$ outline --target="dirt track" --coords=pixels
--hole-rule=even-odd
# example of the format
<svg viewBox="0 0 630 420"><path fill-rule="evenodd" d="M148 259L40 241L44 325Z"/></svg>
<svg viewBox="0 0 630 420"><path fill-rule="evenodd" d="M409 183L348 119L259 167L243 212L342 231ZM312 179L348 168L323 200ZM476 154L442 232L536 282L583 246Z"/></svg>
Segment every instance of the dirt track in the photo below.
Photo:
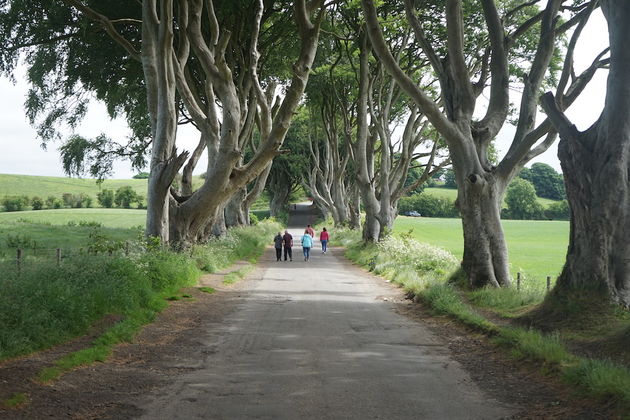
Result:
<svg viewBox="0 0 630 420"><path fill-rule="evenodd" d="M249 418L381 418L385 419L430 418L578 418L611 417L605 409L568 396L562 388L524 366L517 366L493 347L445 319L433 317L423 308L404 299L400 290L348 263L337 249L324 256L316 249L310 262L302 262L298 239L302 229L294 229L295 245L293 262L276 262L271 248L261 260L258 270L246 280L229 287L221 285L221 276L205 276L203 282L221 289L211 296L192 289L193 302L174 302L155 323L145 328L134 343L119 346L110 361L71 372L49 387L30 382L34 371L60 355L87 344L89 337L43 353L0 365L0 397L5 398L16 392L28 392L31 403L21 409L0 411L1 418L22 419L116 419L139 418L154 419L191 418L226 419ZM291 222L302 228L311 216L305 207Z"/></svg>

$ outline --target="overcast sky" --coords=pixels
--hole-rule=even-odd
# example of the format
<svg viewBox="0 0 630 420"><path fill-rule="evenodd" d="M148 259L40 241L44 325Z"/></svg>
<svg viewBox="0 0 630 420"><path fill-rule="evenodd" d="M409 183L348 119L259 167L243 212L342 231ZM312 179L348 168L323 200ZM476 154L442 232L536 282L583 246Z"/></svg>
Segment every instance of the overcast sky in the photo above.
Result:
<svg viewBox="0 0 630 420"><path fill-rule="evenodd" d="M5 78L0 78L0 143L2 152L0 154L0 173L34 175L63 176L58 149L59 144L50 144L46 151L41 148L34 129L30 126L24 114L23 106L28 88L23 74L16 74L16 85ZM597 119L603 107L605 92L606 73L601 72L566 114L579 129L585 129ZM123 140L130 134L124 120L109 120L103 105L94 100L87 115L75 132L86 137L94 137L103 132L113 139ZM587 25L581 38L576 57L576 69L578 73L588 66L596 55L608 44L606 24L601 13L597 13ZM193 128L180 128L178 139L178 148L190 150L196 146L198 136ZM507 151L513 128L507 125L499 135L497 144L500 156ZM557 149L555 145L535 160L550 164L559 171L560 167L557 157ZM115 165L114 178L129 178L135 173L127 162L120 162ZM198 164L198 172L203 172L206 164L205 159ZM539 119L545 117L539 114Z"/></svg>

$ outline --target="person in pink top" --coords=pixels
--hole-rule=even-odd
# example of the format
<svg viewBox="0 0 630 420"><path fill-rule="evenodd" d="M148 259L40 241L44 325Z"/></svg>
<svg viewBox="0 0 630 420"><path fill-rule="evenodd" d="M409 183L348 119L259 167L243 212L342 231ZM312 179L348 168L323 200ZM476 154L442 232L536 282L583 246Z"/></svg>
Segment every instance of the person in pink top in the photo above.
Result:
<svg viewBox="0 0 630 420"><path fill-rule="evenodd" d="M322 252L324 255L327 251L327 246L329 239L329 234L326 228L324 227L322 231L320 233L319 237L321 244L322 248Z"/></svg>
<svg viewBox="0 0 630 420"><path fill-rule="evenodd" d="M315 233L310 224L308 224L306 229L305 232L308 233L314 240Z"/></svg>

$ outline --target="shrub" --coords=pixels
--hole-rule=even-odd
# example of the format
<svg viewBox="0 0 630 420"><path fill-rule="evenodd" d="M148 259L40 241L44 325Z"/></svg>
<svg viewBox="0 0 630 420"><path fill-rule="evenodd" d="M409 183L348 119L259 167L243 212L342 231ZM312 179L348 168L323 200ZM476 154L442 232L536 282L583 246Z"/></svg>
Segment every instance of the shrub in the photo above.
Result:
<svg viewBox="0 0 630 420"><path fill-rule="evenodd" d="M53 262L43 262L25 265L19 275L12 265L2 267L4 275L0 281L3 292L0 296L0 324L4 326L0 331L0 360L47 347L84 333L98 320L109 313L126 315L137 318L138 314L153 314L165 306L163 296L172 294L181 287L194 284L199 274L198 270L185 255L164 251L157 253L147 253L135 259L116 257L79 257L66 261L59 266Z"/></svg>
<svg viewBox="0 0 630 420"><path fill-rule="evenodd" d="M141 172L131 177L134 179L148 179L150 175L148 172Z"/></svg>
<svg viewBox="0 0 630 420"><path fill-rule="evenodd" d="M24 209L28 204L28 200L23 196L5 196L3 200L2 199L2 204L7 212L20 211L24 210Z"/></svg>
<svg viewBox="0 0 630 420"><path fill-rule="evenodd" d="M126 208L131 208L131 204L137 201L138 197L137 193L133 190L131 186L124 186L117 189L115 195L114 199L114 203L119 207Z"/></svg>
<svg viewBox="0 0 630 420"><path fill-rule="evenodd" d="M48 196L50 197L47 197L45 202L47 207L50 209L58 209L63 207L63 202L62 200L58 198L53 196Z"/></svg>
<svg viewBox="0 0 630 420"><path fill-rule="evenodd" d="M404 197L399 200L398 207L399 214L404 214L411 211L415 211L426 217L458 217L458 211L455 206L454 202L444 197L437 197L431 194L423 193L419 194L415 194L409 197Z"/></svg>
<svg viewBox="0 0 630 420"><path fill-rule="evenodd" d="M74 194L68 193L63 193L62 196L62 200L65 207L74 207L74 204L76 200Z"/></svg>
<svg viewBox="0 0 630 420"><path fill-rule="evenodd" d="M34 249L38 247L38 244L31 236L27 235L18 234L14 235L8 234L6 238L6 243L8 248L21 249Z"/></svg>
<svg viewBox="0 0 630 420"><path fill-rule="evenodd" d="M515 178L510 185L507 190L505 201L507 205L507 210L502 212L502 215L506 217L520 220L525 219L529 220L534 219L541 219L543 215L543 206L537 201L536 192L533 183L521 178Z"/></svg>
<svg viewBox="0 0 630 420"><path fill-rule="evenodd" d="M106 208L113 208L114 206L114 191L109 189L104 189L100 191L99 191L97 195L97 200L100 206Z"/></svg>
<svg viewBox="0 0 630 420"><path fill-rule="evenodd" d="M550 204L544 211L545 217L552 220L568 220L570 217L570 210L567 199L562 201L555 203Z"/></svg>
<svg viewBox="0 0 630 420"><path fill-rule="evenodd" d="M250 224L252 225L256 225L259 223L259 219L256 213L250 212L249 215Z"/></svg>
<svg viewBox="0 0 630 420"><path fill-rule="evenodd" d="M44 206L44 201L42 198L38 197L33 197L31 201L31 205L33 210L41 210Z"/></svg>

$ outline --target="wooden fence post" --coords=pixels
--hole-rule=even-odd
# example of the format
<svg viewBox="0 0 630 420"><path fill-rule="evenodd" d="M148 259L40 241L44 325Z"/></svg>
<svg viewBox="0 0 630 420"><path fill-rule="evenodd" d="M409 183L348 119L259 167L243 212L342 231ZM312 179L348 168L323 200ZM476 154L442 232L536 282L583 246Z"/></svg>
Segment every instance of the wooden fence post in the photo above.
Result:
<svg viewBox="0 0 630 420"><path fill-rule="evenodd" d="M58 248L56 250L56 258L57 264L59 267L61 260L61 250L62 249Z"/></svg>
<svg viewBox="0 0 630 420"><path fill-rule="evenodd" d="M517 274L517 291L520 291L521 285L521 274L519 271Z"/></svg>
<svg viewBox="0 0 630 420"><path fill-rule="evenodd" d="M547 281L547 292L549 292L551 287L551 277L549 276L548 275L546 279Z"/></svg>
<svg viewBox="0 0 630 420"><path fill-rule="evenodd" d="M22 272L21 271L22 254L22 250L18 248L17 251L17 255L16 260L18 273Z"/></svg>
<svg viewBox="0 0 630 420"><path fill-rule="evenodd" d="M125 256L128 256L129 254L129 242L127 241L125 241L124 248L124 252Z"/></svg>

